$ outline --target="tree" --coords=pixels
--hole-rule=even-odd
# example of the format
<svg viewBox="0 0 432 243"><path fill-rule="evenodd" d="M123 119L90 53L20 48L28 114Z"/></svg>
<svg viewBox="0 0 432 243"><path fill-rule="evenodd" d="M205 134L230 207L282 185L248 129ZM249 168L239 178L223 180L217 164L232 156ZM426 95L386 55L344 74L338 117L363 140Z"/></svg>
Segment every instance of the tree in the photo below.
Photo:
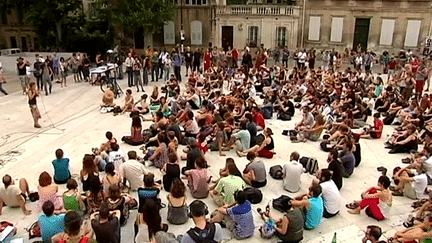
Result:
<svg viewBox="0 0 432 243"><path fill-rule="evenodd" d="M82 1L72 0L40 0L36 1L32 0L2 0L0 6L0 8L15 8L23 11L24 21L26 23L36 27L38 38L43 46L61 47L62 42L65 38L64 33L72 30L75 28L79 28L79 26L85 24L85 18L83 17L82 6Z"/></svg>
<svg viewBox="0 0 432 243"><path fill-rule="evenodd" d="M145 33L152 33L163 26L168 21L172 19L175 13L176 6L175 1L171 0L99 0L101 7L101 14L106 14L108 19L114 24L122 27L126 29L137 30L141 30Z"/></svg>

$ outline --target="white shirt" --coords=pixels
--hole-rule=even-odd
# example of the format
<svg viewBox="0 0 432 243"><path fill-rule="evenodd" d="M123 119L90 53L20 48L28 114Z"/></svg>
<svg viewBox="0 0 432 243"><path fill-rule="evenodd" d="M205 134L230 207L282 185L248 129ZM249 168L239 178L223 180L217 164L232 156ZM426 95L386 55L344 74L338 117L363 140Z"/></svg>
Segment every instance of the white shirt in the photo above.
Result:
<svg viewBox="0 0 432 243"><path fill-rule="evenodd" d="M322 197L324 202L324 206L327 212L331 214L335 214L339 212L340 210L341 200L341 196L339 191L336 185L333 180L331 180L324 182L320 183L322 190Z"/></svg>
<svg viewBox="0 0 432 243"><path fill-rule="evenodd" d="M122 177L126 179L129 183L132 190L135 191L139 188L143 186L143 176L149 173L146 170L144 165L136 160L128 160L120 166L119 172Z"/></svg>
<svg viewBox="0 0 432 243"><path fill-rule="evenodd" d="M124 158L124 152L120 149L117 151L112 151L109 153L108 160L109 162L114 163L115 169L117 171L119 171L121 163L122 164L123 164Z"/></svg>
<svg viewBox="0 0 432 243"><path fill-rule="evenodd" d="M299 52L298 56L299 60L299 63L304 63L306 61L307 53L305 52Z"/></svg>
<svg viewBox="0 0 432 243"><path fill-rule="evenodd" d="M300 182L301 175L303 171L303 167L299 162L295 161L292 161L285 164L284 163L283 170L284 177L283 179L283 183L284 189L290 192L296 192L301 189L300 188L301 180Z"/></svg>
<svg viewBox="0 0 432 243"><path fill-rule="evenodd" d="M5 204L10 207L18 207L19 205L19 201L17 197L19 195L21 195L21 191L18 185L9 185L7 190L3 184L0 187L0 196Z"/></svg>
<svg viewBox="0 0 432 243"><path fill-rule="evenodd" d="M432 178L432 156L428 158L428 159L424 161L422 167L423 165L423 169L430 178Z"/></svg>
<svg viewBox="0 0 432 243"><path fill-rule="evenodd" d="M127 57L125 61L126 68L127 67L132 67L134 63L134 59L131 57Z"/></svg>
<svg viewBox="0 0 432 243"><path fill-rule="evenodd" d="M422 173L422 174L414 176L413 179L414 177L413 187L416 193L417 198L421 198L424 194L424 192L427 187L428 181L427 182L427 177L425 173Z"/></svg>

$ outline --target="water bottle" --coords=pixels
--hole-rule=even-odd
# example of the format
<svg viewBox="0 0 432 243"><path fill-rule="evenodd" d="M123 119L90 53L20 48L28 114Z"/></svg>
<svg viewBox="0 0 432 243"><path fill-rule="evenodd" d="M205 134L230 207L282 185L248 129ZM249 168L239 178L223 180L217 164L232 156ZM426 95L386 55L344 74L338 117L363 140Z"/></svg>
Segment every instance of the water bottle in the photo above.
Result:
<svg viewBox="0 0 432 243"><path fill-rule="evenodd" d="M335 232L333 237L331 243L337 243L337 233Z"/></svg>

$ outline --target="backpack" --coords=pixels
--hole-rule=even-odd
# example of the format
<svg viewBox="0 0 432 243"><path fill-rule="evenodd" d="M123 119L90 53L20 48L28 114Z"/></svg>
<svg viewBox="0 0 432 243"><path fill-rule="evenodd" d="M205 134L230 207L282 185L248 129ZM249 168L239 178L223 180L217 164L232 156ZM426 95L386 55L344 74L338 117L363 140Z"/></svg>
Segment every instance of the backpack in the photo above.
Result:
<svg viewBox="0 0 432 243"><path fill-rule="evenodd" d="M208 229L208 231L204 231L196 227L188 230L187 233L196 243L214 243L218 242L214 240L215 230L215 224L213 223L207 223L206 225L206 229ZM207 233L205 234L202 233Z"/></svg>
<svg viewBox="0 0 432 243"><path fill-rule="evenodd" d="M271 219L269 219L265 221L263 226L259 229L261 237L265 239L269 239L273 237L276 233L276 224L274 220L274 219L269 218Z"/></svg>
<svg viewBox="0 0 432 243"><path fill-rule="evenodd" d="M262 192L258 189L253 187L248 187L244 189L244 191L246 194L248 200L253 204L257 204L261 202L263 197L263 196Z"/></svg>
<svg viewBox="0 0 432 243"><path fill-rule="evenodd" d="M274 198L272 203L273 207L273 208L284 213L292 207L291 203L292 198L286 195L281 195L281 196L275 199Z"/></svg>
<svg viewBox="0 0 432 243"><path fill-rule="evenodd" d="M269 173L272 178L279 180L283 178L283 173L282 166L280 165L275 165L271 167L270 168Z"/></svg>
<svg viewBox="0 0 432 243"><path fill-rule="evenodd" d="M291 116L285 112L281 112L280 114L279 112L278 119L279 119L283 121L289 121L291 120Z"/></svg>
<svg viewBox="0 0 432 243"><path fill-rule="evenodd" d="M308 173L312 175L316 174L318 170L318 162L316 158L312 157L301 157L299 161Z"/></svg>

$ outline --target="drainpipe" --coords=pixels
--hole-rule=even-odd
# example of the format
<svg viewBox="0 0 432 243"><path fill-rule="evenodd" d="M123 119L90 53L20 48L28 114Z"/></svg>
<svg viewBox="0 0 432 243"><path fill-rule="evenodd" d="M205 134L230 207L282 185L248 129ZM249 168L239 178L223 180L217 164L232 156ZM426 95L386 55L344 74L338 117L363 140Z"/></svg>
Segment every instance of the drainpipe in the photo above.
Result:
<svg viewBox="0 0 432 243"><path fill-rule="evenodd" d="M306 4L306 0L303 0L302 18L302 24L301 39L301 48L304 48L304 39L305 19Z"/></svg>

